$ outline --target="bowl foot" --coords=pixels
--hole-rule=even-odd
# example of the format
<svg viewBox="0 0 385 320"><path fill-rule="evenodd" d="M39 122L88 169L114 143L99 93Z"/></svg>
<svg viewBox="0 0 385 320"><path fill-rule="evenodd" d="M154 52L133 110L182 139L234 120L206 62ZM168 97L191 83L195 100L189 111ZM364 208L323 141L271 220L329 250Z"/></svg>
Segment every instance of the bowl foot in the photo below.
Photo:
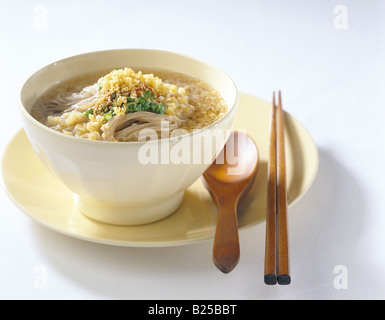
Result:
<svg viewBox="0 0 385 320"><path fill-rule="evenodd" d="M184 192L181 192L169 198L159 200L155 202L147 203L141 205L128 203L124 204L116 204L104 202L82 197L76 194L73 195L74 201L78 209L86 216L94 220L108 224L121 225L138 225L145 224L157 221L167 217L177 210L182 203Z"/></svg>

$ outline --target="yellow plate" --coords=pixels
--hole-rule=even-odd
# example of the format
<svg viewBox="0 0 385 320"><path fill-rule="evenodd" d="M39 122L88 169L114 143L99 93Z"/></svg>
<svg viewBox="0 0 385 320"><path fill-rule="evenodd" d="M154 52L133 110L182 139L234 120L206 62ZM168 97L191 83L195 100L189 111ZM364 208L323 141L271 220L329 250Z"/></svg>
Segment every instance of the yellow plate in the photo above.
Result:
<svg viewBox="0 0 385 320"><path fill-rule="evenodd" d="M170 246L190 244L213 238L215 230L217 212L208 192L199 178L186 192L182 206L174 214L163 220L150 224L138 226L122 226L108 225L91 220L80 213L74 206L71 192L55 177L50 174L41 163L33 151L23 130L20 130L9 143L3 156L2 169L4 184L9 196L22 211L43 225L58 232L84 240L113 245L145 247ZM252 189L238 210L238 221L240 230L265 220L266 200L267 168L269 136L270 103L246 94L241 94L239 109L235 122L234 129L243 129L254 138L259 150L260 164L257 178ZM303 195L313 182L318 168L318 154L317 149L311 137L304 127L289 114L285 113L285 129L288 199L289 207Z"/></svg>

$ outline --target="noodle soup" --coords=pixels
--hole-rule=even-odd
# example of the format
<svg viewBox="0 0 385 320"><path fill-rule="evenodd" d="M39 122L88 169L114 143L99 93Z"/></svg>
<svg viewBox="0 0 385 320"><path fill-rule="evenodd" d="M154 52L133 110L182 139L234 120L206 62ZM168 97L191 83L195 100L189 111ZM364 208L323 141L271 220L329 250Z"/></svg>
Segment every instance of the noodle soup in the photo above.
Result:
<svg viewBox="0 0 385 320"><path fill-rule="evenodd" d="M155 131L159 138L164 137L161 132L163 123L167 123L169 133L179 128L181 133L203 128L220 119L227 111L227 106L220 94L206 83L196 78L180 73L163 70L146 70L142 69L137 72L130 68L115 68L109 72L96 72L80 76L61 82L48 90L35 102L31 110L31 115L45 125L64 134L92 140L113 141L137 141L142 129L151 129Z"/></svg>
<svg viewBox="0 0 385 320"><path fill-rule="evenodd" d="M173 213L182 204L185 190L200 178L209 165L204 159L213 161L227 140L225 133L232 128L238 106L238 91L234 82L227 74L214 66L187 56L165 51L142 49L117 49L85 53L51 63L32 74L25 82L20 93L19 104L24 128L31 146L43 164L51 172L73 193L74 209L69 218L80 213L96 221L120 225L135 225L157 221ZM142 154L152 160L153 153L160 156L158 163L142 162ZM190 161L184 161L187 149L191 151ZM147 132L150 128L150 139L141 139ZM187 133L173 140L180 131ZM166 159L180 159L181 161L162 161ZM140 66L130 70L124 66ZM174 129L164 132L164 126Z"/></svg>

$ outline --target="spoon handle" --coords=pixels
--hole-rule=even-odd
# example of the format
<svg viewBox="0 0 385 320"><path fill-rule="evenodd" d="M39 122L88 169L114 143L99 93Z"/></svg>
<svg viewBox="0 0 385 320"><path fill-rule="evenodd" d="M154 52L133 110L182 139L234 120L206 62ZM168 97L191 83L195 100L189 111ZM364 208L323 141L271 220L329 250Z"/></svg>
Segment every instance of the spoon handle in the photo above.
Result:
<svg viewBox="0 0 385 320"><path fill-rule="evenodd" d="M240 252L238 231L237 214L236 204L220 201L218 208L218 217L214 241L213 252L213 261L217 268L224 273L228 273L232 271L239 262Z"/></svg>

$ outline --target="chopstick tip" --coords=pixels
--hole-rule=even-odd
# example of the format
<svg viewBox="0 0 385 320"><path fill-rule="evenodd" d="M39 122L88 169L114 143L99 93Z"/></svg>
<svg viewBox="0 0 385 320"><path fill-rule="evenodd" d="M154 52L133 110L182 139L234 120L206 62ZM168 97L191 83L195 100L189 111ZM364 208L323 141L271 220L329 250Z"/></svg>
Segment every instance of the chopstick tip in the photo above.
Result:
<svg viewBox="0 0 385 320"><path fill-rule="evenodd" d="M289 285L291 283L291 279L290 275L286 274L279 274L277 278L278 284L281 285Z"/></svg>
<svg viewBox="0 0 385 320"><path fill-rule="evenodd" d="M277 278L275 274L265 274L264 277L264 281L266 285L276 285L277 283Z"/></svg>

